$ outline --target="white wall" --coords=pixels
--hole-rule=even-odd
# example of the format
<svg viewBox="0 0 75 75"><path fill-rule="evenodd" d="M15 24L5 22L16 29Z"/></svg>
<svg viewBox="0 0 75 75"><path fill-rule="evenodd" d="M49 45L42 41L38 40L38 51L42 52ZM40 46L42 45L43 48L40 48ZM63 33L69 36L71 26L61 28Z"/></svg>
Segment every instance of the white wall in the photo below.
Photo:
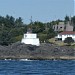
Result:
<svg viewBox="0 0 75 75"><path fill-rule="evenodd" d="M63 38L61 37L63 36L58 34L57 38Z"/></svg>
<svg viewBox="0 0 75 75"><path fill-rule="evenodd" d="M67 35L62 35L62 41L66 40L65 39L65 38L70 37L72 37L73 40L75 40L75 35L69 35L71 34Z"/></svg>
<svg viewBox="0 0 75 75"><path fill-rule="evenodd" d="M29 44L39 46L40 45L39 38L35 38L37 39L22 39L21 43Z"/></svg>
<svg viewBox="0 0 75 75"><path fill-rule="evenodd" d="M69 37L73 37L72 38L75 42L75 35L69 34L63 35L59 35L59 34L54 38L62 38L62 42L63 40L64 42L65 38Z"/></svg>
<svg viewBox="0 0 75 75"><path fill-rule="evenodd" d="M28 34L24 34L24 36L21 41L21 43L29 44L39 46L40 44L39 38L37 38L37 34L36 34L26 33Z"/></svg>

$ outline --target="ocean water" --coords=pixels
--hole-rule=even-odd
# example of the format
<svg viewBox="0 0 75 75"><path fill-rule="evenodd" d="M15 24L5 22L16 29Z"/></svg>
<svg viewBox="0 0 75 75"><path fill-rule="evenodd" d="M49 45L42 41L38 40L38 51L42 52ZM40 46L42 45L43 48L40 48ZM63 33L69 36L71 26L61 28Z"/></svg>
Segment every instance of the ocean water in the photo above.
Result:
<svg viewBox="0 0 75 75"><path fill-rule="evenodd" d="M29 61L25 60L27 61L21 60L0 60L0 75L75 75L75 60L35 60Z"/></svg>

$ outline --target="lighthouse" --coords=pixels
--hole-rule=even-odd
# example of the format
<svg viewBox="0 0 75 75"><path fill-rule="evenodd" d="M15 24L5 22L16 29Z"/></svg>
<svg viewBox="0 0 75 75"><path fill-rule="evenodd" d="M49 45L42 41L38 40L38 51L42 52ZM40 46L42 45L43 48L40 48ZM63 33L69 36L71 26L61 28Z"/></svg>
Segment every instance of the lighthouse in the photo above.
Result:
<svg viewBox="0 0 75 75"><path fill-rule="evenodd" d="M40 44L39 38L37 38L37 34L36 33L32 33L32 29L30 28L28 28L27 33L23 35L23 39L22 37L21 43L34 45L39 46ZM31 27L32 25L32 15L30 20L31 22Z"/></svg>
<svg viewBox="0 0 75 75"><path fill-rule="evenodd" d="M37 38L37 34L36 33L32 33L31 29L28 29L27 33L25 34L24 35L21 41L21 43L34 45L39 46L40 44L39 38Z"/></svg>

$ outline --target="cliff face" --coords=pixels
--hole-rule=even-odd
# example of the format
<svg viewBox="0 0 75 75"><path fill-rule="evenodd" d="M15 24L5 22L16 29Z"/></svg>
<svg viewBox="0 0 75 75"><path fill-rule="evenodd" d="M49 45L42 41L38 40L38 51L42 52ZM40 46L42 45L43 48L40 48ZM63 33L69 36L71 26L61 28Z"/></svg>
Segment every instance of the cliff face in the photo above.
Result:
<svg viewBox="0 0 75 75"><path fill-rule="evenodd" d="M35 46L23 44L19 42L15 43L11 44L13 45L5 46L0 46L0 59L7 59L5 58L10 59L8 58L15 59L25 58L30 59L75 59L75 49L69 48L71 47L63 46L61 47L53 44L45 43L44 43L39 46Z"/></svg>

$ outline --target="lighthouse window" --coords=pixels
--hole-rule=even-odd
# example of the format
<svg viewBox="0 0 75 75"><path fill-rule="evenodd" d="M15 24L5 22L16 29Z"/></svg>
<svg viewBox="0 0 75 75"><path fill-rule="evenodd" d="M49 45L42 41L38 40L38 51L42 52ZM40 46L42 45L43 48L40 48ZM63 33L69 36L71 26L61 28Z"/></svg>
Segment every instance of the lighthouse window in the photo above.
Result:
<svg viewBox="0 0 75 75"><path fill-rule="evenodd" d="M24 36L27 37L27 35Z"/></svg>

